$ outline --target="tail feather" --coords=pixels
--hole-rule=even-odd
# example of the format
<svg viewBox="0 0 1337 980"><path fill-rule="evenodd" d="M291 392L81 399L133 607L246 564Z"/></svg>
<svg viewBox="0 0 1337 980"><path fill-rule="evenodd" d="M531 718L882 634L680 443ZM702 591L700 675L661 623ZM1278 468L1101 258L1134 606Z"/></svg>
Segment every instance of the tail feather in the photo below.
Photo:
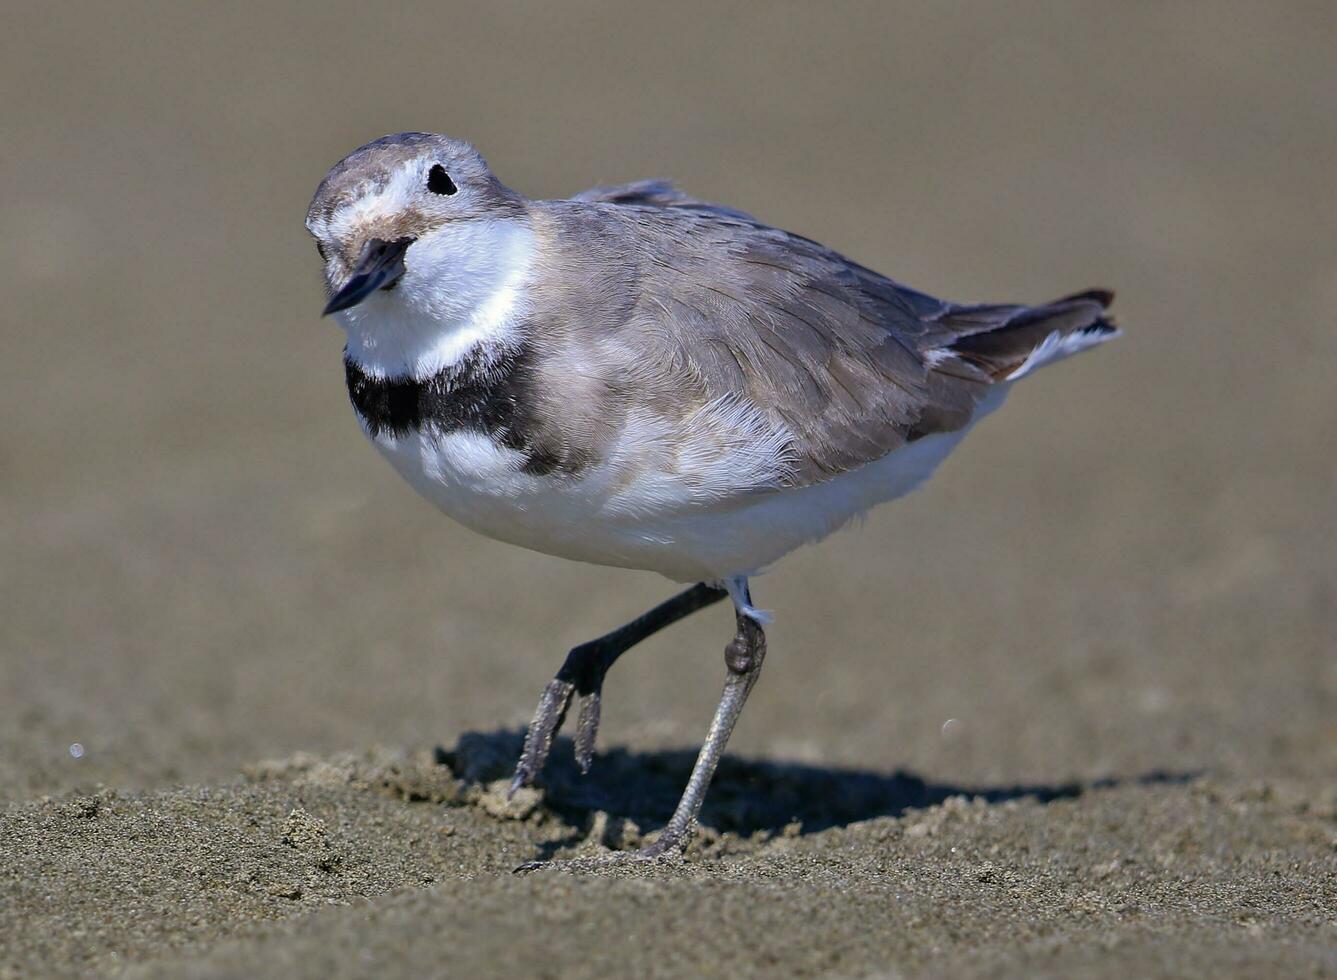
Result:
<svg viewBox="0 0 1337 980"><path fill-rule="evenodd" d="M1034 369L1114 338L1120 332L1106 311L1113 300L1113 292L1093 288L1037 307L1007 306L960 307L943 317L944 324L960 331L946 346L947 350L982 370L996 381L1018 379Z"/></svg>

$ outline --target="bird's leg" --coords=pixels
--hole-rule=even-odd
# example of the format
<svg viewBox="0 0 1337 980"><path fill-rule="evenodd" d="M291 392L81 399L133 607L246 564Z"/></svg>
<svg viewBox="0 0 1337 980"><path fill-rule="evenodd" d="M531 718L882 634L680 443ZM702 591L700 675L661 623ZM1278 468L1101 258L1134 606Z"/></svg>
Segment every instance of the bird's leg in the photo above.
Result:
<svg viewBox="0 0 1337 980"><path fill-rule="evenodd" d="M672 816L656 841L639 852L640 858L653 858L673 850L681 850L689 840L711 781L735 724L758 677L766 652L766 639L761 625L755 617L745 578L729 582L736 609L736 634L725 650L726 678L723 693L704 743L699 753L683 794Z"/></svg>
<svg viewBox="0 0 1337 980"><path fill-rule="evenodd" d="M523 750L511 784L511 793L533 781L543 767L556 734L562 724L573 694L580 695L580 711L575 738L576 759L582 771L587 772L591 764L599 721L602 682L607 671L622 653L653 634L679 620L724 598L729 592L712 584L698 583L616 630L572 649L561 668L545 688L526 734Z"/></svg>

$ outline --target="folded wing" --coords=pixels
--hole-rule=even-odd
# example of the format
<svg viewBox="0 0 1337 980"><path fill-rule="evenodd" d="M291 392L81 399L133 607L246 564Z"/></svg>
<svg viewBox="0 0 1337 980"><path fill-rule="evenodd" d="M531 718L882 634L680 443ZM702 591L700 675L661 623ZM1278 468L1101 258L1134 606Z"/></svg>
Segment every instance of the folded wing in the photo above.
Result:
<svg viewBox="0 0 1337 980"><path fill-rule="evenodd" d="M1095 289L1040 306L954 304L911 290L806 238L765 225L744 213L698 200L659 180L589 190L575 200L610 205L603 216L623 225L617 241L633 242L640 274L635 309L624 328L636 331L634 350L657 353L643 360L660 377L666 364L674 384L690 386L707 402L722 399L756 407L790 434L787 470L779 485L800 486L819 483L881 457L917 439L966 426L988 391L1046 362L1112 337L1116 331L1104 313L1113 296Z"/></svg>

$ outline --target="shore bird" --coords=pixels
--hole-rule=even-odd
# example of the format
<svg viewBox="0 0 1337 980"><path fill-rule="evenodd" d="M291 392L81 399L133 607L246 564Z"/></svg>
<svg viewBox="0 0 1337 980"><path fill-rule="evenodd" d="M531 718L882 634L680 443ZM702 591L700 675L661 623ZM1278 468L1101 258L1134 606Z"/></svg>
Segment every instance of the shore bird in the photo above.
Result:
<svg viewBox="0 0 1337 980"><path fill-rule="evenodd" d="M514 776L512 791L537 778L573 699L580 705L574 738L577 761L586 772L592 762L605 674L621 654L653 633L728 596L735 610L735 634L726 647L724 691L681 800L659 837L639 854L652 858L685 846L723 750L765 660L767 616L753 606L748 579L798 547L826 536L876 504L902 496L924 482L977 421L1000 406L1012 384L1038 368L1116 337L1107 290L1087 290L1039 306L949 303L903 286L815 242L654 180L593 189L562 200L531 200L501 183L472 145L439 134L401 133L369 142L337 163L319 184L305 221L323 259L327 306L346 332L345 377L353 409L367 438L411 485L453 519L489 537L569 559L660 573L690 587L616 631L572 649L539 700Z"/></svg>

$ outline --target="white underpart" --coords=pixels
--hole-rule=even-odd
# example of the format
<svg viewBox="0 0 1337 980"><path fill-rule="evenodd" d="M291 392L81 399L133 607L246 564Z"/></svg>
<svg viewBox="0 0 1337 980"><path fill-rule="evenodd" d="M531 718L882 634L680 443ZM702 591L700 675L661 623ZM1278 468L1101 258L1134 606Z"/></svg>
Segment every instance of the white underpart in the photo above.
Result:
<svg viewBox="0 0 1337 980"><path fill-rule="evenodd" d="M534 235L527 223L519 219L473 219L447 222L410 245L404 257L405 272L391 290L378 290L359 304L335 315L348 334L347 354L368 376L426 378L453 364L481 342L505 342L524 309L525 288L533 265ZM358 200L336 214L327 225L333 235L349 234L358 222L370 227L393 216L421 180L417 169L407 169L393 179L382 193Z"/></svg>
<svg viewBox="0 0 1337 980"><path fill-rule="evenodd" d="M1058 331L1052 331L1040 344L1035 347L1022 364L1006 377L1007 382L1018 380L1037 368L1060 360L1086 349L1116 338L1119 331L1093 332L1076 331L1065 336Z"/></svg>
<svg viewBox="0 0 1337 980"><path fill-rule="evenodd" d="M454 519L487 536L542 552L593 563L650 570L680 581L722 581L757 573L801 545L825 537L875 505L909 493L927 479L970 428L924 437L871 463L820 484L794 489L764 491L739 482L736 470L733 494L724 494L721 483L661 466L646 448L656 444L683 459L682 430L670 434L664 423L631 422L604 463L571 479L523 473L523 456L476 432L412 433L399 440L384 434L375 440L381 451L410 484ZM1001 404L1009 384L996 386L976 410L976 421ZM744 613L764 619L765 613L749 606ZM727 465L713 464L722 481Z"/></svg>

